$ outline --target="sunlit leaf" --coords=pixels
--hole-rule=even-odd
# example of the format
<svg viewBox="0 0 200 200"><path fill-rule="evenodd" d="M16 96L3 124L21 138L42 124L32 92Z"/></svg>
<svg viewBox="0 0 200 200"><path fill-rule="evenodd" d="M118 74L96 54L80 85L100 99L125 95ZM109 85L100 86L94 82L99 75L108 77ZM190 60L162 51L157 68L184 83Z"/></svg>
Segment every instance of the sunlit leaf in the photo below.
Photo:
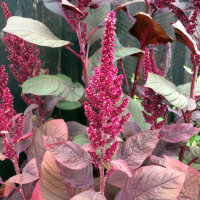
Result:
<svg viewBox="0 0 200 200"><path fill-rule="evenodd" d="M106 200L105 196L103 194L99 193L95 192L97 191L91 190L87 190L89 191L85 191L77 195L70 199L73 200Z"/></svg>
<svg viewBox="0 0 200 200"><path fill-rule="evenodd" d="M123 145L121 146L116 155L117 159L121 159L126 161L126 162L129 166L131 170L132 171L136 169L141 166L144 160L151 154L155 147L158 142L158 135L160 130L158 129L154 130L151 130L137 133L127 139Z"/></svg>
<svg viewBox="0 0 200 200"><path fill-rule="evenodd" d="M61 78L65 75L60 76L56 75L43 75L32 78L31 78L26 81L22 84L22 92L25 94L29 94L29 93L37 95L47 95L58 96L62 98L67 101L76 101L80 99L84 92L84 88L83 87L80 83L76 82L74 83L69 77Z"/></svg>
<svg viewBox="0 0 200 200"><path fill-rule="evenodd" d="M157 93L165 97L169 102L170 103L176 107L179 108L183 109L186 108L189 110L193 110L196 108L196 104L195 101L190 98L185 96L177 91L177 89L175 85L161 76L149 72L148 75L148 77L145 85L144 86L152 89Z"/></svg>
<svg viewBox="0 0 200 200"><path fill-rule="evenodd" d="M120 200L124 199L129 200L138 199L136 200L143 199L158 199L175 200L178 195L179 194L184 182L185 178L185 173L176 171L171 169L171 170L158 166L145 166L137 170L133 173L133 177L129 179L125 186L117 195L115 199L116 200Z"/></svg>
<svg viewBox="0 0 200 200"><path fill-rule="evenodd" d="M184 43L194 54L196 54L200 55L200 51L198 50L197 45L195 41L193 39L187 32L185 28L182 23L178 20L177 22L172 24L172 25L175 29L175 31L176 39L180 42Z"/></svg>
<svg viewBox="0 0 200 200"><path fill-rule="evenodd" d="M59 162L66 167L71 169L78 170L85 168L91 161L89 154L83 149L79 146L70 141L65 141L61 139L57 138L50 137L46 137L45 140L45 144L47 147L47 148L57 161Z"/></svg>
<svg viewBox="0 0 200 200"><path fill-rule="evenodd" d="M47 122L40 127L36 129L34 129L33 134L33 138L31 146L27 149L26 153L29 160L35 157L37 161L38 167L40 170L40 166L42 162L43 156L46 150L43 140L43 136L51 136L64 139L65 140L69 139L68 138L68 130L65 122L61 119L56 119Z"/></svg>
<svg viewBox="0 0 200 200"><path fill-rule="evenodd" d="M169 125L162 127L160 132L161 138L162 139L167 142L174 143L182 141L188 140L193 136L199 132L200 130L199 128L193 127L193 125L184 123L186 124L175 124Z"/></svg>
<svg viewBox="0 0 200 200"><path fill-rule="evenodd" d="M17 16L12 16L7 20L7 24L3 31L6 32L13 34L23 39L28 42L38 45L42 46L53 47L51 48L66 46L66 45L70 45L71 43L67 41L61 40L54 35L44 24L36 20L31 19L29 18L25 18Z"/></svg>
<svg viewBox="0 0 200 200"><path fill-rule="evenodd" d="M140 45L141 49L143 49L149 44L156 44L154 45L162 44L166 44L169 42L173 42L173 39L169 36L167 34L163 29L160 24L159 24L152 19L149 15L142 12L138 12L134 17L137 19L135 23L131 29L129 30L130 34L136 37L140 41Z"/></svg>

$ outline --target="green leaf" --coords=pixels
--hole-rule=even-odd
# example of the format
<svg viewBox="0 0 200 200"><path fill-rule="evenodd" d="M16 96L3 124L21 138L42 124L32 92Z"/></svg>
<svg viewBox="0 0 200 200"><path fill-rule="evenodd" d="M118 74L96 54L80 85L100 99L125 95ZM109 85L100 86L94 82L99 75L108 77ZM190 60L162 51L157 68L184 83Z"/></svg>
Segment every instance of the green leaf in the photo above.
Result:
<svg viewBox="0 0 200 200"><path fill-rule="evenodd" d="M25 40L26 41L37 45L51 47L53 48L60 47L67 45L68 45L72 44L68 41L61 40L54 35L44 24L36 20L31 19L29 18L25 18L17 16L13 16L8 19L6 27L2 30L5 32L7 32L15 35Z"/></svg>
<svg viewBox="0 0 200 200"><path fill-rule="evenodd" d="M58 96L62 97L65 101L76 101L80 99L84 92L84 90L83 86L79 83L74 83L70 78L65 76L65 79L58 77L60 76L52 75L43 75L32 78L31 78L26 81L22 84L22 92L25 94L29 94L29 93L37 95L47 95ZM64 76L63 74L62 77Z"/></svg>
<svg viewBox="0 0 200 200"><path fill-rule="evenodd" d="M193 73L191 68L188 67L184 65L185 66L183 66L187 73L188 72L190 74L192 74Z"/></svg>
<svg viewBox="0 0 200 200"><path fill-rule="evenodd" d="M163 77L152 73L148 73L148 78L146 83L144 86L152 89L157 93L165 97L169 102L170 103L176 107L179 108L183 109L186 108L189 110L193 110L196 108L196 104L191 106L191 104L196 103L192 101L194 100L188 98L181 93L178 92L176 86L171 82L167 80Z"/></svg>
<svg viewBox="0 0 200 200"><path fill-rule="evenodd" d="M137 48L133 47L123 47L115 49L114 54L114 60L116 61L127 56L133 55L136 54L141 54L145 53L141 50Z"/></svg>
<svg viewBox="0 0 200 200"><path fill-rule="evenodd" d="M200 147L198 146L190 146L189 148L193 155L196 157L200 158Z"/></svg>
<svg viewBox="0 0 200 200"><path fill-rule="evenodd" d="M81 103L78 101L70 102L64 101L60 101L57 105L56 103L56 107L63 110L73 110L78 108L81 107Z"/></svg>
<svg viewBox="0 0 200 200"><path fill-rule="evenodd" d="M129 96L129 103L127 109L129 113L130 111L131 116L135 122L139 125L142 131L144 131L149 130L150 126L150 124L146 123L146 122L143 116L142 112L142 108L138 103L137 104L133 98L132 100Z"/></svg>
<svg viewBox="0 0 200 200"><path fill-rule="evenodd" d="M75 137L74 138L72 141L74 143L80 146L84 146L85 144L89 144L90 142L87 135L85 134L80 134Z"/></svg>
<svg viewBox="0 0 200 200"><path fill-rule="evenodd" d="M100 27L98 28L90 39L90 44L94 43L97 40L101 38L102 38L103 33L104 29L104 26L103 26L105 19L110 11L110 5L108 4L103 4L105 5L100 5L98 9L88 9L89 13L87 17L86 16L86 21L88 26L87 31L87 38L88 38L95 28L100 25Z"/></svg>
<svg viewBox="0 0 200 200"><path fill-rule="evenodd" d="M191 83L185 83L187 84L179 85L177 88L177 90L186 96L190 96L190 93ZM197 82L195 85L194 95L200 95L200 83Z"/></svg>

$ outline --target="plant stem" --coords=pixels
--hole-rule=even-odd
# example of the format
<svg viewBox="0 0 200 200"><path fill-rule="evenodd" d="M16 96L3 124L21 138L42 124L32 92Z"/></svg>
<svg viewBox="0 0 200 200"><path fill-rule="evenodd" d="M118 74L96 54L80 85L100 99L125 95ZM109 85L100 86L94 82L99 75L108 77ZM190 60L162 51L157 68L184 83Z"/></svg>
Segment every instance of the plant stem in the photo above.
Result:
<svg viewBox="0 0 200 200"><path fill-rule="evenodd" d="M127 86L129 97L130 95L130 90L128 81L125 71L123 63L123 61L121 58L119 61L123 72L125 81L126 83L126 88Z"/></svg>
<svg viewBox="0 0 200 200"><path fill-rule="evenodd" d="M146 13L150 15L150 8L151 0L146 0Z"/></svg>
<svg viewBox="0 0 200 200"><path fill-rule="evenodd" d="M87 37L86 44L88 43L90 39L93 35L98 29L101 25L98 25L92 32L88 38Z"/></svg>
<svg viewBox="0 0 200 200"><path fill-rule="evenodd" d="M194 162L200 158L196 157L195 158L191 160L191 161L186 164L189 165L190 165Z"/></svg>
<svg viewBox="0 0 200 200"><path fill-rule="evenodd" d="M142 56L138 58L138 60L136 68L135 76L133 85L131 93L131 98L135 98L134 97L136 90L138 82L139 79L142 72L143 60L143 56Z"/></svg>
<svg viewBox="0 0 200 200"><path fill-rule="evenodd" d="M195 55L194 54L192 55L194 63L194 68L193 66L194 71L193 73L191 87L190 92L190 96L193 100L194 98L194 91L197 77L198 73L199 66L196 63L195 59ZM186 145L185 145L181 147L181 151L179 156L179 160L182 162L184 158L184 156L186 149ZM185 119L185 122L188 123L190 122L191 118L192 111L190 111L189 114L188 118L187 118L183 115ZM184 113L183 110L182 113Z"/></svg>
<svg viewBox="0 0 200 200"><path fill-rule="evenodd" d="M132 17L131 14L127 11L125 11L125 12L133 23L135 23L135 21Z"/></svg>
<svg viewBox="0 0 200 200"><path fill-rule="evenodd" d="M105 183L104 168L104 163L103 158L105 151L105 147L101 147L101 159L100 174L100 191L103 195L104 193Z"/></svg>
<svg viewBox="0 0 200 200"><path fill-rule="evenodd" d="M72 49L66 45L64 47L70 51L80 59L81 59L80 55L78 54Z"/></svg>

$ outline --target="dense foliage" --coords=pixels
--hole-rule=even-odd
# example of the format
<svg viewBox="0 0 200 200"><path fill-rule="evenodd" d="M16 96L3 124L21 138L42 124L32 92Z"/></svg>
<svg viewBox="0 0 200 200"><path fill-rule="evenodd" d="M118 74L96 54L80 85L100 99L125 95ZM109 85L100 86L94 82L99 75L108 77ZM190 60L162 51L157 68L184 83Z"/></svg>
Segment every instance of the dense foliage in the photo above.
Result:
<svg viewBox="0 0 200 200"><path fill-rule="evenodd" d="M1 197L6 199L41 200L88 200L92 199L101 200L135 200L144 199L149 200L160 199L167 200L200 199L200 138L199 134L200 118L199 110L200 92L200 83L198 79L198 73L200 62L200 4L198 0L193 0L186 2L171 0L137 0L129 1L112 0L108 1L102 0L43 0L45 7L54 13L59 15L67 21L76 35L80 46L80 52L75 52L71 47L72 43L58 38L42 23L33 19L16 16L12 16L5 2L1 4L8 23L3 30L6 34L3 40L9 53L8 58L11 63L9 67L22 89L22 97L27 105L27 109L22 113L16 113L13 107L13 98L7 85L8 77L3 64L0 68L0 138L3 146L0 150L0 160L10 159L14 166L16 174L6 181L0 181L3 186ZM42 61L38 58L40 52L36 45L54 48L64 47L73 53L81 61L83 68L84 86L63 74L51 75L48 70L43 70L41 66ZM166 76L169 68L171 51L170 44L175 40L183 43L190 49L192 69L188 70L192 75L191 82L176 87ZM133 24L127 32L139 40L140 48L132 47L124 47L119 43L115 31L116 13L124 11ZM55 107L72 110L82 106L87 118L87 126L74 121L66 122L62 119L53 119L52 114ZM176 38L170 37L161 26L152 18L159 12L172 12L178 20L168 25L173 27ZM122 60L128 56L137 56L137 64L132 88L129 83ZM164 53L161 63L156 63L155 56L155 46L162 44L168 47ZM142 12L135 13L133 18L128 10L135 3L142 3L146 5L146 13ZM102 48L89 57L90 47L94 46L97 40L101 40ZM23 152L28 156L22 168L19 168L19 156ZM169 111L174 114L175 119L172 123L168 118ZM123 78L126 84L127 93L123 93L122 84ZM122 69L123 75L118 72L117 63Z"/></svg>

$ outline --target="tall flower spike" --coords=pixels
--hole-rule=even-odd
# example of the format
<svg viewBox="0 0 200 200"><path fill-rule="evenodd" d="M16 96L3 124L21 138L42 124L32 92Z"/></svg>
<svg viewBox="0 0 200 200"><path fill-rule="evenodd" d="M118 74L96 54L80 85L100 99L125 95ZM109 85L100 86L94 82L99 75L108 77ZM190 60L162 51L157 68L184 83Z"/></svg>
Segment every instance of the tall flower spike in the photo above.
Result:
<svg viewBox="0 0 200 200"><path fill-rule="evenodd" d="M103 148L110 142L115 142L109 148L105 150L104 154L97 158L97 154L90 152L90 154L96 166L99 164L96 162L105 162L109 161L116 150L118 146L118 142L116 140L116 136L121 132L123 124L129 119L130 113L125 115L120 118L119 115L123 113L124 108L126 108L128 104L128 100L129 99L125 98L120 105L116 105L122 96L123 92L121 88L122 84L122 75L117 76L118 69L114 65L114 58L113 54L115 45L114 46L115 13L111 11L106 21L106 25L103 37L101 53L101 58L100 60L101 64L100 68L95 67L94 74L90 80L90 84L85 91L87 100L84 105L86 115L88 119L89 123L89 131L88 129L89 139L94 149Z"/></svg>
<svg viewBox="0 0 200 200"><path fill-rule="evenodd" d="M160 95L155 93L151 88L144 88L142 97L143 101L142 104L144 108L143 115L146 121L146 122L151 124L151 130L161 128L164 123L166 122L167 118L167 107L165 103L163 103L164 97ZM163 76L163 75L157 67L155 61L154 56L154 52L151 53L151 57L149 54L149 49L147 48L145 49L144 60L144 68L145 82L147 79L148 72L152 72L158 75ZM163 119L161 122L157 122L157 119L160 117L164 118Z"/></svg>
<svg viewBox="0 0 200 200"><path fill-rule="evenodd" d="M18 82L20 84L24 82L29 78L39 76L41 69L41 60L39 59L38 58L40 50L33 44L30 44L22 39L16 36L9 33L7 33L7 36L3 38L3 42L4 41L6 45L6 49L9 53L8 58L13 64L10 64L9 66L14 76ZM29 95L29 97L22 95L22 97L24 100L28 105L34 103L38 104L40 107L39 106L39 111L41 119L45 118L40 114L44 112L44 106L42 101L38 96L34 95ZM11 17L11 14L5 2L2 2L2 7L5 15L7 19ZM45 74L49 73L46 69Z"/></svg>

